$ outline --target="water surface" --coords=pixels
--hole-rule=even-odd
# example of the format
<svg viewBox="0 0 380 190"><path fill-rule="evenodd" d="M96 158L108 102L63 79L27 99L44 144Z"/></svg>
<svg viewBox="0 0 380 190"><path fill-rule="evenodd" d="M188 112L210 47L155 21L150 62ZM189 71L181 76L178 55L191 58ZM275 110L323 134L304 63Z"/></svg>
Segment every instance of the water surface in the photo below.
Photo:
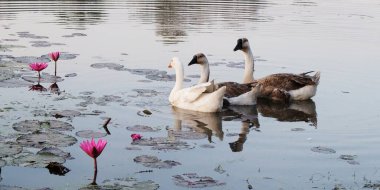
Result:
<svg viewBox="0 0 380 190"><path fill-rule="evenodd" d="M78 142L72 146L60 148L76 158L63 163L71 171L64 176L52 175L46 168L32 168L14 164L11 157L2 157L7 162L1 167L0 187L11 186L26 188L78 189L91 183L93 170L92 161L79 147L79 143L86 139L75 135L78 131L89 130L104 132L102 126L107 116L112 118L109 128L111 135L104 137L109 143L99 159L98 182L100 186L105 180L132 177L139 181L151 180L163 189L188 189L175 184L173 176L189 173L196 173L200 176L209 176L223 184L206 189L247 189L250 184L256 189L331 189L335 188L360 189L378 184L379 174L378 147L380 130L378 126L380 109L377 105L380 80L378 72L380 33L380 3L371 0L357 1L306 1L292 0L222 1L194 1L0 1L0 64L5 66L0 68L6 70L17 64L16 73L22 76L36 76L26 68L29 59L19 59L24 56L39 57L53 51L65 52L66 56L58 61L58 74L65 80L57 83L62 93L30 91L29 85L12 88L0 87L0 142L12 142L20 134L11 127L17 122L34 119L42 121L56 118L49 116L50 111L72 110L81 111L81 116L56 119L72 124L75 129L64 133L76 137ZM254 73L256 78L279 72L299 73L318 69L322 74L317 94L313 100L284 106L262 103L254 107L238 107L222 113L208 115L172 109L166 98L175 82L157 77L175 74L167 66L171 57L176 56L186 65L195 53L204 52L212 64L210 77L218 81L241 81L243 69L228 66L243 61L242 53L233 51L237 38L248 37L256 60ZM185 141L188 145L177 150L153 150L148 146L132 145L130 135L137 132L125 129L136 125L145 125L160 130L156 132L139 132L144 138L165 137ZM182 164L169 169L149 168L134 162L134 158L143 155L153 155L162 160L173 160ZM185 67L189 86L197 82L198 67ZM24 155L28 152L36 153L40 148L24 148ZM51 62L45 72L51 74L55 71ZM108 65L108 68L96 68L93 64ZM341 155L351 155L353 159L342 159ZM47 90L52 83L41 83ZM148 110L153 114L144 116L143 110ZM36 110L42 110L48 114L36 114ZM75 77L63 77L76 72ZM129 150L135 146L142 150ZM104 111L99 116L93 112ZM251 123L241 122L248 119Z"/></svg>

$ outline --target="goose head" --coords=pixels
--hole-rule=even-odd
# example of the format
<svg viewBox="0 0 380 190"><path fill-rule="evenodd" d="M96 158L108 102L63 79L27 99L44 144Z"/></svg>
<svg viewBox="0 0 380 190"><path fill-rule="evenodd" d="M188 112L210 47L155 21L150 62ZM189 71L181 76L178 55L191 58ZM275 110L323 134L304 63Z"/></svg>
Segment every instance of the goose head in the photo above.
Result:
<svg viewBox="0 0 380 190"><path fill-rule="evenodd" d="M208 64L208 61L206 57L203 53L199 53L195 55L194 54L193 58L188 65L189 66L195 64L205 65Z"/></svg>
<svg viewBox="0 0 380 190"><path fill-rule="evenodd" d="M245 52L249 50L250 46L247 38L241 38L237 40L237 44L234 49L234 51L240 50Z"/></svg>
<svg viewBox="0 0 380 190"><path fill-rule="evenodd" d="M168 68L176 68L181 64L178 57L173 57L170 61L169 66L168 64Z"/></svg>

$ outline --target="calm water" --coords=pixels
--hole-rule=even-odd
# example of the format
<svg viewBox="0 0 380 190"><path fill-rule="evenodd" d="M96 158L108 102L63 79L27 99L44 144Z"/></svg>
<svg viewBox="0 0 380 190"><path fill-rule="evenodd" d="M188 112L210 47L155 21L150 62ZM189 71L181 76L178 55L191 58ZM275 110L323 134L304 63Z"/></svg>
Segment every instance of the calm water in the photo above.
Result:
<svg viewBox="0 0 380 190"><path fill-rule="evenodd" d="M112 134L105 137L108 141L107 147L98 159L99 169L97 182L101 186L105 180L132 177L138 181L151 180L163 189L188 189L174 184L172 176L188 173L196 173L200 176L207 176L226 184L205 189L248 189L249 183L256 189L332 189L336 187L351 189L361 189L367 185L380 184L380 165L378 148L380 131L379 83L380 19L380 4L377 0L348 1L344 0L324 1L300 0L266 1L194 1L0 1L0 64L12 62L8 57L41 56L53 51L59 51L77 55L75 59L58 60L58 74L65 80L57 84L64 93L59 95L48 92L29 91L29 87L0 88L0 142L13 142L19 134L11 127L16 122L33 119L42 121L53 117L36 115L34 111L74 110L82 112L81 116L56 119L71 123L76 129L65 133L77 137L78 143L61 149L71 154L76 159L68 160L62 165L72 170L64 176L52 175L47 169L26 167L12 163L14 157L37 152L38 148L25 148L20 155L0 158L5 161L0 174L0 187L13 186L25 188L79 189L91 183L93 169L92 160L80 150L79 143L85 139L76 135L77 131L92 130L104 133L102 126L106 117L112 118L109 128ZM238 107L221 114L200 114L172 109L166 98L175 82L151 80L136 69L154 69L174 74L167 66L171 57L176 56L186 65L194 54L200 52L205 53L211 63L215 63L211 68L211 77L218 81L241 81L243 69L230 67L231 63L241 63L243 59L242 53L232 51L239 37L248 37L255 57L255 78L278 72L292 72L297 73L313 70L320 70L322 74L317 94L312 100L283 107L262 103L253 108ZM160 130L156 132L139 132L144 138L157 137L174 138L172 132L191 131L195 134L202 134L200 139L183 139L190 147L178 150L154 150L146 146L132 146L130 135L136 133L125 128L135 125L146 125ZM149 168L134 162L134 158L141 155L153 155L162 160L173 160L182 164L169 169ZM87 91L93 91L88 96L96 99L109 95L119 96L118 100L101 103L81 104ZM185 67L189 85L196 83L197 79L191 76L199 74L199 67ZM93 63L112 63L124 66L122 70L92 68ZM258 128L248 128L236 115L250 119ZM328 148L336 152L311 151L316 147ZM340 159L341 154L353 156L353 160ZM55 71L52 64L45 71L50 74ZM95 110L106 112L99 115L90 114ZM62 77L69 73L77 73L75 77ZM138 93L137 89L147 89L149 93ZM151 115L140 114L144 110L152 111ZM138 147L142 150L127 150L126 147ZM21 75L35 75L27 71L21 71ZM41 83L46 89L50 83ZM27 68L25 61L21 66Z"/></svg>

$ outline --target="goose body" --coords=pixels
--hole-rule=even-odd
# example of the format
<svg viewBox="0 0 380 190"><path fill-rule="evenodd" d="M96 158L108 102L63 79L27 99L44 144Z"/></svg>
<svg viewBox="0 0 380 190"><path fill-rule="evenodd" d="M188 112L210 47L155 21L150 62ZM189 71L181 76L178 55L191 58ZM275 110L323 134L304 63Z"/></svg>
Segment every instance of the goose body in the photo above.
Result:
<svg viewBox="0 0 380 190"><path fill-rule="evenodd" d="M221 111L223 104L223 99L226 89L227 88L223 87L216 89L215 90L213 81L205 83L201 83L197 85L187 88L183 88L183 83L184 75L183 66L177 57L173 57L169 65L169 68L174 68L176 73L176 80L175 85L172 90L169 96L169 102L174 106L183 109L202 112L217 112Z"/></svg>
<svg viewBox="0 0 380 190"><path fill-rule="evenodd" d="M223 87L225 87L226 91L224 95L225 100L227 105L255 105L257 102L257 98L260 87L252 79L252 83L241 84L236 82L224 82L215 84L216 89ZM193 58L188 65L199 64L201 68L201 72L200 79L198 84L207 83L209 79L210 72L208 59L206 57L203 53L199 53L195 55L194 54Z"/></svg>
<svg viewBox="0 0 380 190"><path fill-rule="evenodd" d="M313 76L308 75L310 72L298 74L284 73L273 74L260 79L254 80L253 74L254 68L254 61L252 52L247 38L242 38L238 39L236 47L235 46L234 51L240 50L243 52L245 59L245 72L244 76L243 83L252 83L252 81L256 81L256 83L260 85L259 97L264 98L281 101L300 100L305 100L309 99L314 96L315 96L319 82L320 77L320 73L319 71Z"/></svg>

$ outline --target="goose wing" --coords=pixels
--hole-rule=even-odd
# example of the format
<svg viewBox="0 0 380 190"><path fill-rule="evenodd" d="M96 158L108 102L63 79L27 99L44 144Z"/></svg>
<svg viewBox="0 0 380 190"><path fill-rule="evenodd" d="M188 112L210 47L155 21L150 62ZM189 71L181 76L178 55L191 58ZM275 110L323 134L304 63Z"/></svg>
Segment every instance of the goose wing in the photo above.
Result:
<svg viewBox="0 0 380 190"><path fill-rule="evenodd" d="M252 87L256 85L256 83L250 83L242 84L234 82L225 82L221 83L217 83L218 87L226 86L226 92L224 96L228 98L236 97L246 93L252 90Z"/></svg>
<svg viewBox="0 0 380 190"><path fill-rule="evenodd" d="M194 101L199 98L202 94L206 92L208 89L213 88L214 84L212 80L211 82L203 83L187 88L185 93L184 94L183 99L184 97L184 101L189 102L189 103Z"/></svg>
<svg viewBox="0 0 380 190"><path fill-rule="evenodd" d="M259 83L266 87L271 87L281 89L288 91L298 89L303 87L307 85L316 85L316 83L311 76L309 76L305 74L299 75L286 73L283 73L279 74L273 74L258 80Z"/></svg>

